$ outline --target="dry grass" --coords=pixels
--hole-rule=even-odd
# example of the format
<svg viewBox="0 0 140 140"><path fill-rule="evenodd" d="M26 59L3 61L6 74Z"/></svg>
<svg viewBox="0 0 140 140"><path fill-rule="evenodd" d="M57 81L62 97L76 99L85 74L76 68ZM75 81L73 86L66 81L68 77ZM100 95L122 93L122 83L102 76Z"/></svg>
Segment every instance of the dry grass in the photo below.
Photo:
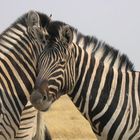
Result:
<svg viewBox="0 0 140 140"><path fill-rule="evenodd" d="M79 112L67 96L64 96L59 99L59 100L54 103L50 109L45 115L45 120L47 124L48 128L51 133L53 140L96 140L95 136L92 131L89 124L85 119Z"/></svg>

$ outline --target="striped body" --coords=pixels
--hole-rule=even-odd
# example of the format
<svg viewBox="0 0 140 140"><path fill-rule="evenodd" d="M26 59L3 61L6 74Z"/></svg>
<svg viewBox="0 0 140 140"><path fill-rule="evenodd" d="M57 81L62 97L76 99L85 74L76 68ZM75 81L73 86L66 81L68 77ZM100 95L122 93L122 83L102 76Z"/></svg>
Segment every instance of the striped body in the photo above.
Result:
<svg viewBox="0 0 140 140"><path fill-rule="evenodd" d="M140 102L140 72L133 72L124 68L118 70L115 65L117 62L113 64L115 66L110 68L111 61L107 58L108 54L104 59L103 62L99 61L103 58L98 55L99 52L95 52L95 58L91 58L91 53L82 53L82 51L78 51L80 52L78 60L80 60L79 65L79 77L74 88L72 93L68 93L73 102L80 111L86 118L90 123L93 130L97 136L98 139L107 140L105 139L112 140L117 140L140 139L140 120L139 116L140 112L139 108Z"/></svg>
<svg viewBox="0 0 140 140"><path fill-rule="evenodd" d="M0 108L0 140L12 140L16 139L23 140L31 140L33 136L34 136L36 132L37 118L37 110L30 104L29 99L32 90L34 86L36 75L36 66L37 60L39 55L43 49L43 46L39 45L33 37L29 34L26 22L28 14L26 14L13 24L13 25L0 35ZM49 18L46 16L44 20L48 21ZM42 13L38 16L44 16Z"/></svg>
<svg viewBox="0 0 140 140"><path fill-rule="evenodd" d="M129 59L124 55L120 54L118 50L116 50L105 43L93 37L83 37L76 36L75 30L69 26L63 23L59 22L52 22L48 30L50 37L46 46L46 48L41 55L38 63L39 73L36 80L35 88L31 96L31 101L35 108L42 111L46 111L50 107L52 103L62 95L67 93L75 105L82 114L89 122L98 139L101 140L136 140L140 139L140 118L139 116L140 112L139 108L140 102L140 73L133 70L133 66Z"/></svg>

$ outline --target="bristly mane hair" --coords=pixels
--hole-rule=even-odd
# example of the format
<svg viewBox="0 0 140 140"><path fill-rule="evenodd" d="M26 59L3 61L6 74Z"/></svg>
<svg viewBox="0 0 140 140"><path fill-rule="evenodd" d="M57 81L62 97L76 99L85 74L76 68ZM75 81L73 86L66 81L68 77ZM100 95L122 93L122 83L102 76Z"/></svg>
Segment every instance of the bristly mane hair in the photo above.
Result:
<svg viewBox="0 0 140 140"><path fill-rule="evenodd" d="M2 34L3 34L10 29L10 28L15 26L15 28L18 23L23 25L23 26L27 27L27 25L26 20L29 12L26 13L21 16L14 22L5 30L0 34L0 38ZM50 21L50 17L47 16L47 15L36 11L38 14L40 18L40 24L44 29L46 27L47 29L47 25L48 26Z"/></svg>
<svg viewBox="0 0 140 140"><path fill-rule="evenodd" d="M59 21L52 21L50 25L49 26L48 30L49 34L50 35L57 38L61 33L59 33L64 26L68 25L71 29L73 32L73 42L85 49L87 51L91 51L94 58L95 54L96 56L100 55L101 59L100 58L100 62L106 62L107 64L107 61L105 61L106 57L109 59L107 60L111 62L109 66L112 67L116 68L121 70L121 69L125 67L125 70L128 70L133 71L134 69L134 68L133 64L125 54L122 54L116 49L106 43L102 41L97 39L96 37L92 36L88 36L84 35L75 28L63 22ZM117 65L116 63L117 60ZM83 45L80 45L81 44Z"/></svg>
<svg viewBox="0 0 140 140"><path fill-rule="evenodd" d="M113 67L119 70L123 69L124 67L126 71L127 70L134 71L134 66L133 64L125 54L121 54L119 50L116 49L104 42L100 40L99 40L97 44L94 45L97 47L93 47L92 50L93 50L92 52L93 56L96 56L101 55L100 61L103 62L107 63L110 62L112 62L108 65L111 67ZM104 59L108 58L107 59L107 60Z"/></svg>
<svg viewBox="0 0 140 140"><path fill-rule="evenodd" d="M111 61L110 67L116 67L118 69L122 69L124 67L127 69L125 70L129 70L133 71L134 70L134 66L133 64L125 54L121 54L120 51L114 48L106 43L102 41L97 39L96 37L92 36L86 36L81 33L77 30L73 28L73 31L76 32L77 32L77 39L76 44L79 44L81 38L83 39L82 44L83 42L83 48L87 50L87 51L89 50L91 51L92 49L92 52L93 58L96 54L97 56L100 52L100 56L101 54L102 56L100 60L100 62L104 62L104 60L108 55L109 59L108 61ZM118 61L118 65L114 65L114 64L116 60ZM90 46L90 50L89 48Z"/></svg>
<svg viewBox="0 0 140 140"><path fill-rule="evenodd" d="M104 62L104 60L108 55L109 59L108 61L111 61L110 67L116 67L118 69L122 69L124 67L127 69L125 70L129 70L133 71L134 70L134 66L133 64L127 56L128 55L122 54L121 55L120 51L109 45L103 41L99 40L94 36L90 36L86 35L83 34L73 27L72 28L69 24L70 27L73 31L76 36L76 41L75 43L79 45L81 40L81 43L82 41L83 47L84 49L88 50L92 50L92 54L94 58L95 54L101 53L99 54L102 55L102 59L101 57L100 62ZM118 65L114 65L114 64L117 59L118 62L119 60ZM90 46L90 49L89 48Z"/></svg>

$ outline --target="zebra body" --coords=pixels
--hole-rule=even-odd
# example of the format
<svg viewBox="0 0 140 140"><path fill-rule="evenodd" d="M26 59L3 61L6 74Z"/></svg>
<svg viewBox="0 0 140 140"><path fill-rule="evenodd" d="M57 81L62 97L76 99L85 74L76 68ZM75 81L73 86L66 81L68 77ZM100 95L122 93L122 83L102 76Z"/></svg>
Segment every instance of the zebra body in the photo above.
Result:
<svg viewBox="0 0 140 140"><path fill-rule="evenodd" d="M131 139L136 140L140 139L140 112L139 108L140 104L140 73L133 70L133 66L127 56L121 54L116 50L105 43L96 39L89 40L88 47L82 47L86 45L77 45L73 39L73 30L69 27L63 23L59 22L53 22L49 27L48 31L50 38L47 43L46 48L42 53L39 60L38 65L40 71L36 80L35 88L31 96L31 101L35 108L42 111L46 111L50 107L52 103L62 95L67 93L75 105L83 115L89 122L98 139L103 140L129 140Z"/></svg>
<svg viewBox="0 0 140 140"><path fill-rule="evenodd" d="M134 72L122 70L116 70L116 68L111 68L107 65L112 62L109 62L105 64L99 62L98 58L90 58L91 55L89 55L86 64L84 61L84 65L80 65L83 67L77 69L81 70L78 80L73 91L69 95L73 102L77 107L80 111L90 123L94 132L97 136L98 139L122 140L133 139L140 139L140 120L139 116L140 110L139 111L140 99L140 93L139 89L140 85L140 77L139 72ZM82 61L79 63L83 63Z"/></svg>
<svg viewBox="0 0 140 140"><path fill-rule="evenodd" d="M33 136L36 132L37 116L37 110L31 105L29 101L30 95L34 86L36 75L37 74L36 65L38 57L43 50L43 46L37 42L35 37L35 33L40 30L40 32L45 33L44 26L46 26L50 19L45 15L36 12L30 11L32 12L27 13L20 18L10 27L0 35L0 108L0 140L11 140L15 139L26 140L31 140ZM34 132L31 130L35 129ZM44 139L46 138L41 138Z"/></svg>

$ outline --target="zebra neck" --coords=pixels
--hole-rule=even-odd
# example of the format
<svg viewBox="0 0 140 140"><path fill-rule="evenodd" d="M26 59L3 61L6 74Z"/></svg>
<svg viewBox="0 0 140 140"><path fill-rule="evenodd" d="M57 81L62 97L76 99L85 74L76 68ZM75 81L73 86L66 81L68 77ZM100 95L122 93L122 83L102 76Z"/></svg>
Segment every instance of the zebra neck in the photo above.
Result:
<svg viewBox="0 0 140 140"><path fill-rule="evenodd" d="M78 53L75 55L79 56L76 58L76 83L71 93L69 93L69 95L74 104L76 105L78 109L82 112L82 110L80 108L80 103L81 103L83 99L82 95L86 96L86 88L88 88L88 83L89 85L88 81L90 78L90 73L92 73L95 63L94 57L93 59L91 56L91 54L86 51L82 48L79 47L76 52Z"/></svg>
<svg viewBox="0 0 140 140"><path fill-rule="evenodd" d="M41 46L36 42L30 38L28 33L27 32L27 27L21 24L18 23L12 26L12 27L8 29L1 35L0 42L2 52L3 52L10 55L11 54L15 53L22 59L26 60L30 63L32 63L33 67L36 67L36 65L38 57L42 51L43 50L43 46ZM27 58L29 59L26 59Z"/></svg>
<svg viewBox="0 0 140 140"><path fill-rule="evenodd" d="M41 48L33 42L30 39L26 31L26 27L20 24L16 24L18 25L15 25L10 28L1 35L0 42L0 57L1 63L0 63L3 75L2 77L4 80L4 75L10 79L8 80L12 83L10 84L16 88L15 93L10 93L13 94L18 95L21 99L19 100L24 102L21 104L26 104L26 102L30 96L32 89L34 86L36 74L36 65L37 57L41 51L42 48Z"/></svg>
<svg viewBox="0 0 140 140"><path fill-rule="evenodd" d="M83 115L85 115L88 120L90 120L89 117L89 108L91 112L95 110L94 109L97 105L97 110L93 113L96 114L99 110L98 104L100 101L100 106L105 105L105 103L109 102L110 104L110 99L113 98L114 94L118 94L115 97L120 96L121 91L123 95L127 95L128 88L129 86L132 87L132 85L130 86L128 80L129 79L133 80L133 73L135 73L136 72L126 71L123 68L122 70L111 67L109 67L109 65L103 63L91 56L89 53L85 52L81 49L78 54L79 58L77 58L77 61L78 77L77 81L73 90L69 95L71 99L73 102ZM127 89L122 89L121 87L125 87ZM118 92L116 90L117 88ZM108 97L112 96L111 97L111 98Z"/></svg>

